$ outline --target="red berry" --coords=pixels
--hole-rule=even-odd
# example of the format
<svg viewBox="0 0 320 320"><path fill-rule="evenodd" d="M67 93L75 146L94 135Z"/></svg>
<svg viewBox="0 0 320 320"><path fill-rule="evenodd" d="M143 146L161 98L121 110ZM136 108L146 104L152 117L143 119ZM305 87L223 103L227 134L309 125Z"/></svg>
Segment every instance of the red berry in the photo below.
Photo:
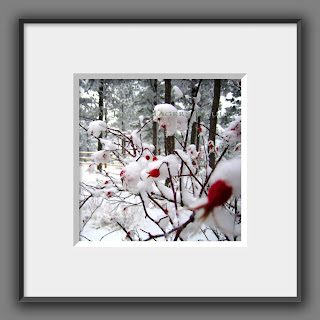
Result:
<svg viewBox="0 0 320 320"><path fill-rule="evenodd" d="M123 169L120 173L120 177L123 176L123 175L125 172Z"/></svg>
<svg viewBox="0 0 320 320"><path fill-rule="evenodd" d="M164 210L167 215L168 213L168 209L166 209Z"/></svg>
<svg viewBox="0 0 320 320"><path fill-rule="evenodd" d="M150 160L150 156L148 154L145 158L148 160Z"/></svg>
<svg viewBox="0 0 320 320"><path fill-rule="evenodd" d="M206 219L211 212L213 212L213 208L221 206L231 197L233 191L232 187L226 184L225 181L221 180L217 180L209 189L208 196L208 201L207 203L196 208L193 210L204 209L204 214L200 217L200 221Z"/></svg>
<svg viewBox="0 0 320 320"><path fill-rule="evenodd" d="M213 147L212 143L211 145L210 143L209 148L212 149Z"/></svg>
<svg viewBox="0 0 320 320"><path fill-rule="evenodd" d="M201 125L200 127L199 125L198 129L201 133L202 130Z"/></svg>
<svg viewBox="0 0 320 320"><path fill-rule="evenodd" d="M105 183L106 184L110 183L106 180Z"/></svg>
<svg viewBox="0 0 320 320"><path fill-rule="evenodd" d="M109 195L111 195L111 192L109 191L106 193Z"/></svg>
<svg viewBox="0 0 320 320"><path fill-rule="evenodd" d="M163 125L160 126L165 129L166 127L167 126L163 124Z"/></svg>
<svg viewBox="0 0 320 320"><path fill-rule="evenodd" d="M208 194L208 207L212 208L215 207L223 205L231 196L232 194L232 187L228 186L223 180L217 180L210 188Z"/></svg>
<svg viewBox="0 0 320 320"><path fill-rule="evenodd" d="M195 167L196 163L194 160L192 163Z"/></svg>
<svg viewBox="0 0 320 320"><path fill-rule="evenodd" d="M153 161L157 161L159 159L157 157L153 157Z"/></svg>
<svg viewBox="0 0 320 320"><path fill-rule="evenodd" d="M148 177L150 177L150 176L156 178L160 176L160 173L159 169L155 169L151 170L149 173L148 171L149 176Z"/></svg>

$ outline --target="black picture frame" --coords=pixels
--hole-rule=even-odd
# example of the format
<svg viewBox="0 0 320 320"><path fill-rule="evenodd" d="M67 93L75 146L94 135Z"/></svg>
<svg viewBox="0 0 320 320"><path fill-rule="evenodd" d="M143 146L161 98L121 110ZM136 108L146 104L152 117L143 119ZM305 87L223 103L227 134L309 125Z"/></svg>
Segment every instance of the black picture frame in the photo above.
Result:
<svg viewBox="0 0 320 320"><path fill-rule="evenodd" d="M177 303L184 302L301 302L301 219L301 127L301 41L301 19L57 19L22 19L19 19L19 160L19 220L18 224L19 236L19 295L18 300L21 302L107 302L111 303L116 302L173 302ZM228 24L237 23L282 24L293 23L297 25L297 278L297 297L26 297L24 291L24 258L25 256L24 247L24 152L25 148L24 143L24 42L24 28L25 24L39 24L56 23L72 24L83 23L93 24L98 23L111 23L115 24L120 23L175 23L179 24L188 23L198 23L207 24L218 23Z"/></svg>

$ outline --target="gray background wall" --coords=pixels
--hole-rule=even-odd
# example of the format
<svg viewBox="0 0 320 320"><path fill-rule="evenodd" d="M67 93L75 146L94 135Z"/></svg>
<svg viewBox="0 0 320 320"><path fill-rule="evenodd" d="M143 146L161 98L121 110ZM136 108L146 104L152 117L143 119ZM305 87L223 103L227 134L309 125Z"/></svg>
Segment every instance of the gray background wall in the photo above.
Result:
<svg viewBox="0 0 320 320"><path fill-rule="evenodd" d="M318 319L320 312L320 287L319 282L320 258L318 246L320 242L320 215L318 207L319 173L317 166L320 152L316 137L320 137L318 93L320 81L320 22L319 18L320 0L261 0L226 0L220 1L198 0L163 0L159 1L131 0L104 1L99 0L10 0L0 3L0 171L1 194L0 205L0 319L119 319L210 319L214 318L225 319L309 319ZM303 138L302 149L303 158L302 191L303 246L302 250L303 268L302 286L303 303L291 303L253 304L244 303L222 304L112 304L56 304L42 303L22 304L17 302L18 289L17 202L18 175L17 168L18 161L17 146L18 64L18 18L103 18L302 18L303 80L302 127ZM276 79L274 84L264 84L267 90L280 84L282 79Z"/></svg>

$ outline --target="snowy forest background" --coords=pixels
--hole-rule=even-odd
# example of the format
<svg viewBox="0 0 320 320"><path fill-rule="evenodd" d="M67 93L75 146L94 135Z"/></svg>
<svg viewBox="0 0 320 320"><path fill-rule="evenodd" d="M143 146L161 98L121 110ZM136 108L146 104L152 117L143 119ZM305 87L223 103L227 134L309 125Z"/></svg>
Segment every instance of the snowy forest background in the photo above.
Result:
<svg viewBox="0 0 320 320"><path fill-rule="evenodd" d="M241 241L241 79L127 79L123 80L107 79L80 79L79 84L79 139L80 169L79 204L80 224L79 241Z"/></svg>

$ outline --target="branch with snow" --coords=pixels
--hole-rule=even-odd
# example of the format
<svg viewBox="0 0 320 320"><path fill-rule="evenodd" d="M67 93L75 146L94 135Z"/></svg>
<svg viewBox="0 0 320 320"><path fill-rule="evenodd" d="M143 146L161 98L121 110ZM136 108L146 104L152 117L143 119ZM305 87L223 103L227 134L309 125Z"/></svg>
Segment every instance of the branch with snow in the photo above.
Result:
<svg viewBox="0 0 320 320"><path fill-rule="evenodd" d="M80 184L80 204L79 202L81 233L80 238L93 242L91 228L99 235L95 241L106 241L120 237L122 241L190 241L197 240L208 241L227 240L239 236L241 228L241 173L241 168L238 153L234 153L234 159L225 159L230 143L239 142L241 135L241 118L231 123L224 134L224 141L228 143L221 153L212 169L209 166L210 141L208 141L208 131L205 125L199 123L199 133L202 144L199 149L194 145L188 145L188 134L193 122L193 115L201 97L199 90L201 84L201 80L198 84L190 115L182 114L171 104L156 104L154 117L145 121L143 117L139 118L140 128L130 133L125 133L118 129L110 128L100 120L90 122L88 129L80 125L93 138L101 143L102 149L92 154L92 158L97 165L106 164L106 168L99 171L89 166L87 173L91 180L89 184L84 183ZM152 144L143 141L143 132L155 120L165 131L167 136L175 135L177 131L184 132L182 143L176 138L180 144L173 154L168 155L154 154L155 148ZM104 133L110 133L113 138L121 139L122 143L113 140L102 137ZM181 96L178 90L174 89L176 97ZM109 166L113 165L120 169L113 169Z"/></svg>

